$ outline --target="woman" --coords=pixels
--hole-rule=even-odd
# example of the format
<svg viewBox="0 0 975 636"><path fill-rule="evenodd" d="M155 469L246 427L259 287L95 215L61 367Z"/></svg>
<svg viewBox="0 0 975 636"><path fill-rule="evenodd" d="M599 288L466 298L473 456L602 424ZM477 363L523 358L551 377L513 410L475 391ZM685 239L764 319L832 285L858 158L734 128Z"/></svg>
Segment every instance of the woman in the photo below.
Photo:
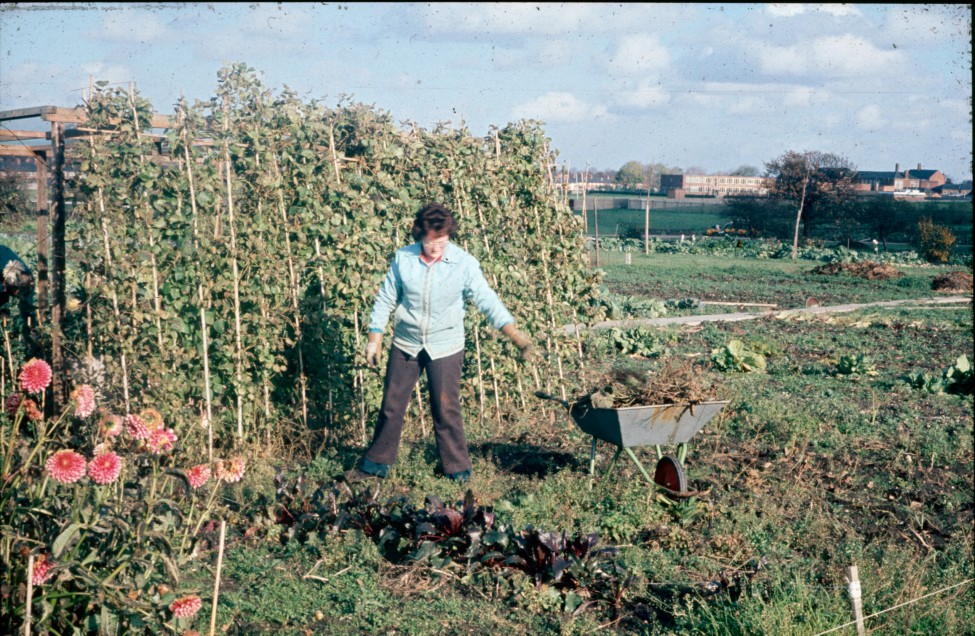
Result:
<svg viewBox="0 0 975 636"><path fill-rule="evenodd" d="M365 354L369 366L379 363L383 335L390 315L395 308L395 328L387 363L382 404L372 442L360 465L345 474L347 481L360 481L374 477L386 477L397 456L406 409L421 371L425 371L428 379L436 442L445 474L455 481L466 481L472 472L461 412L459 396L465 346L464 333L465 300L471 299L493 326L509 337L520 350L523 360L531 354L531 343L515 326L514 319L484 278L477 260L450 240L456 234L457 224L452 212L439 203L432 203L417 211L411 234L416 243L397 251L377 295L372 312Z"/></svg>

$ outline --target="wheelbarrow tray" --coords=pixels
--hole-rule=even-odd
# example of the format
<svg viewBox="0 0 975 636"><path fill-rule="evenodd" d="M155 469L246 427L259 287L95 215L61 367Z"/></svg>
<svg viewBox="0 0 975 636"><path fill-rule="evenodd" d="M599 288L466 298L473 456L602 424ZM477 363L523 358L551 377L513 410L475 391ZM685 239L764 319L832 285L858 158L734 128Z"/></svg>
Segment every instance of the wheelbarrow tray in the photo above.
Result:
<svg viewBox="0 0 975 636"><path fill-rule="evenodd" d="M692 405L682 404L646 405L617 408L594 408L585 404L574 404L570 412L573 419L580 429L594 437L622 448L650 445L665 445L686 443L692 437L730 401L710 401Z"/></svg>

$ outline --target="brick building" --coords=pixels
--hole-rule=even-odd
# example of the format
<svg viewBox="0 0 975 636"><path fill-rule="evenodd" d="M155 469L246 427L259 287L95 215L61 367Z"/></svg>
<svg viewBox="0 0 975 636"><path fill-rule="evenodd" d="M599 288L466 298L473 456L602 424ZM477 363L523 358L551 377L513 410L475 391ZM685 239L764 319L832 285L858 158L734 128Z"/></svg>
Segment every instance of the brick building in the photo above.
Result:
<svg viewBox="0 0 975 636"><path fill-rule="evenodd" d="M687 195L723 197L729 195L752 195L763 196L767 194L764 178L728 175L660 175L660 190L666 193L669 198L681 198Z"/></svg>
<svg viewBox="0 0 975 636"><path fill-rule="evenodd" d="M895 164L894 172L880 171L858 171L855 186L856 190L863 192L875 192L894 193L917 190L923 192L930 192L943 186L947 180L944 174L937 170L923 169L922 164L918 163L916 169L909 169L902 172L899 164Z"/></svg>

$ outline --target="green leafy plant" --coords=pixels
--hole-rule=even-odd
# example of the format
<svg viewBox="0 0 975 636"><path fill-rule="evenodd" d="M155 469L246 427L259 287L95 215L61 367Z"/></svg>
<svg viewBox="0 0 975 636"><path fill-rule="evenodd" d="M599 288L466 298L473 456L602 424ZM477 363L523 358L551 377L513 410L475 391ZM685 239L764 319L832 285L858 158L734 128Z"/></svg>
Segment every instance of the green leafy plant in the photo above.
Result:
<svg viewBox="0 0 975 636"><path fill-rule="evenodd" d="M733 339L725 345L712 350L711 360L716 369L727 372L754 372L765 373L767 364L765 355L752 349L742 341L738 339Z"/></svg>
<svg viewBox="0 0 975 636"><path fill-rule="evenodd" d="M921 253L930 263L947 263L950 259L957 239L948 227L934 223L931 218L927 217L918 220L916 242Z"/></svg>
<svg viewBox="0 0 975 636"><path fill-rule="evenodd" d="M862 376L875 376L879 375L875 365L870 358L861 353L856 355L845 355L841 356L835 367L835 374L845 376L854 378Z"/></svg>
<svg viewBox="0 0 975 636"><path fill-rule="evenodd" d="M975 391L975 376L967 356L963 354L957 358L953 364L945 368L940 375L936 375L921 371L908 374L904 379L914 388L933 394L943 394L948 393L966 395L972 395Z"/></svg>

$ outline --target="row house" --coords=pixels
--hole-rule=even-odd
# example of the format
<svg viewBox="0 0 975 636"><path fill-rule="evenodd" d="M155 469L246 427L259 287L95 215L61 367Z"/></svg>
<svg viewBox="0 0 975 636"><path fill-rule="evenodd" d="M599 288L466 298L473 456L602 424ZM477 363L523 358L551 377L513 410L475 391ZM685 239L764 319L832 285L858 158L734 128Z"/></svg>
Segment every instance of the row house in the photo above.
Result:
<svg viewBox="0 0 975 636"><path fill-rule="evenodd" d="M899 164L895 164L894 172L880 171L858 171L855 184L855 189L862 192L900 193L910 191L931 191L944 185L947 180L946 176L938 170L923 169L922 164L918 163L916 169L909 169L902 172Z"/></svg>

